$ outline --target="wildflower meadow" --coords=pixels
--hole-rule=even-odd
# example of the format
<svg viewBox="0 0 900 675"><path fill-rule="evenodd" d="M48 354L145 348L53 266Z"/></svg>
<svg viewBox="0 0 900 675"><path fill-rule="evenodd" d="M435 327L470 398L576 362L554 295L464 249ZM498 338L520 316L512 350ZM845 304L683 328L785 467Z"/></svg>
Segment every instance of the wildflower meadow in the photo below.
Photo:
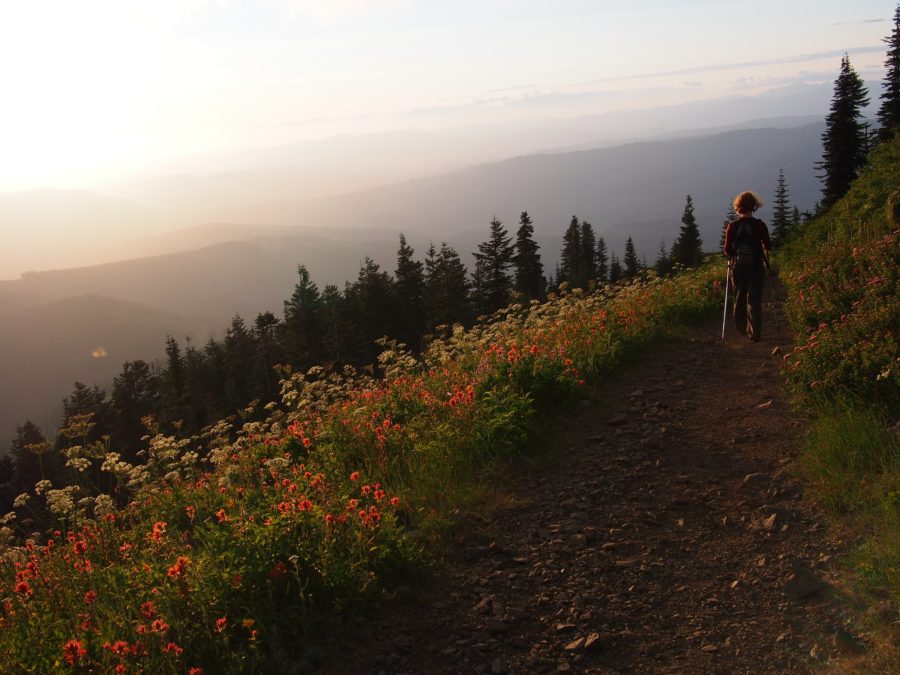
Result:
<svg viewBox="0 0 900 675"><path fill-rule="evenodd" d="M0 578L0 670L22 672L222 673L285 670L299 662L312 635L326 640L325 623L399 583L428 561L429 545L464 485L471 484L489 462L523 452L546 415L580 397L628 356L679 326L708 315L722 303L720 268L709 266L672 277L552 296L547 302L512 306L470 329L450 328L417 359L396 344L384 342L377 375L315 368L305 373L282 372L281 403L247 410L239 421L222 421L199 437L180 439L159 434L149 419L144 464L132 466L102 442L78 444L92 422L83 418L67 452L72 480L67 486L41 485L37 497L22 496L2 521L3 545ZM50 532L30 532L39 512L57 523ZM100 480L115 487L110 494L92 495L87 483Z"/></svg>

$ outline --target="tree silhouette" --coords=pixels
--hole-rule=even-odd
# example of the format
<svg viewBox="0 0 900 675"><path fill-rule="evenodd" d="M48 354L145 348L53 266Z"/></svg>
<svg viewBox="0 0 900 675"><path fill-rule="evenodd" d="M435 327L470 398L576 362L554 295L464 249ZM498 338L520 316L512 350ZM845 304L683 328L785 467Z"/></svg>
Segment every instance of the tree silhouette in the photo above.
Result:
<svg viewBox="0 0 900 675"><path fill-rule="evenodd" d="M595 261L596 259L596 275L597 279L604 282L608 280L609 276L609 258L607 246L603 237L602 236L597 239Z"/></svg>
<svg viewBox="0 0 900 675"><path fill-rule="evenodd" d="M426 272L426 309L429 327L433 328L438 325L452 325L456 323L467 324L471 318L471 309L468 296L469 284L467 271L457 252L444 242L437 253L431 245L425 264Z"/></svg>
<svg viewBox="0 0 900 675"><path fill-rule="evenodd" d="M560 259L560 267L557 277L557 283L567 282L574 287L582 287L583 283L581 271L583 256L583 251L581 245L581 228L577 216L573 215L569 225L563 236L563 246Z"/></svg>
<svg viewBox="0 0 900 675"><path fill-rule="evenodd" d="M528 299L542 299L545 293L545 283L539 248L533 237L534 231L532 221L526 210L520 216L519 227L516 233L514 264L514 288Z"/></svg>
<svg viewBox="0 0 900 675"><path fill-rule="evenodd" d="M638 258L634 244L631 236L628 236L625 246L623 259L624 267L623 273L626 278L636 277L641 267L641 264Z"/></svg>
<svg viewBox="0 0 900 675"><path fill-rule="evenodd" d="M900 3L895 9L892 34L883 40L888 46L887 57L885 62L886 72L881 95L880 94L881 104L877 113L877 119L880 126L878 132L880 140L888 140L900 125Z"/></svg>
<svg viewBox="0 0 900 675"><path fill-rule="evenodd" d="M674 263L689 267L695 267L699 265L702 259L702 243L694 214L694 207L692 197L687 194L683 215L681 220L682 224L678 238L673 245L672 256Z"/></svg>
<svg viewBox="0 0 900 675"><path fill-rule="evenodd" d="M580 285L586 287L588 282L597 278L596 261L596 238L592 225L586 220L581 222L580 244L581 250L579 270L580 280Z"/></svg>
<svg viewBox="0 0 900 675"><path fill-rule="evenodd" d="M609 280L612 284L623 278L623 270L620 262L614 251L611 256Z"/></svg>
<svg viewBox="0 0 900 675"><path fill-rule="evenodd" d="M772 231L772 240L773 246L783 244L787 239L792 219L789 190L786 183L783 169L780 169L773 204Z"/></svg>
<svg viewBox="0 0 900 675"><path fill-rule="evenodd" d="M396 314L394 331L397 339L416 350L421 349L421 336L425 328L425 306L424 302L425 288L424 263L413 258L414 251L407 243L405 236L400 233L396 267L394 278L394 288L396 296Z"/></svg>
<svg viewBox="0 0 900 675"><path fill-rule="evenodd" d="M868 94L864 82L851 66L849 58L846 54L842 58L840 72L834 84L834 92L829 114L826 118L826 128L822 135L823 149L822 159L816 166L824 172L817 177L823 180L822 208L828 208L846 193L865 161L868 141L861 111L869 102Z"/></svg>
<svg viewBox="0 0 900 675"><path fill-rule="evenodd" d="M478 313L489 314L508 305L510 300L513 282L508 271L514 262L515 250L507 230L495 216L490 223L490 232L488 240L478 244L478 251L473 254L476 262L474 293Z"/></svg>

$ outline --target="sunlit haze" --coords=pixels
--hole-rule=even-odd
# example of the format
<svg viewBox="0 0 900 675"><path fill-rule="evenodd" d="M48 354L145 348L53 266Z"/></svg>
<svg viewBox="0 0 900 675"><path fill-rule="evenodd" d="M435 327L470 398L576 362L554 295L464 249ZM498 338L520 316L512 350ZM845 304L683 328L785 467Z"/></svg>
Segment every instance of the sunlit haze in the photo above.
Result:
<svg viewBox="0 0 900 675"><path fill-rule="evenodd" d="M799 81L834 78L842 51L851 51L854 66L865 77L879 77L883 58L882 41L893 5L886 1L824 2L815 0L746 2L709 0L623 2L516 0L462 0L450 3L421 0L88 0L77 2L51 0L3 1L0 16L0 85L4 94L0 128L0 192L33 187L89 187L193 153L227 151L351 133L356 134L392 129L437 129L474 123L560 118L615 109L640 108L765 89Z"/></svg>

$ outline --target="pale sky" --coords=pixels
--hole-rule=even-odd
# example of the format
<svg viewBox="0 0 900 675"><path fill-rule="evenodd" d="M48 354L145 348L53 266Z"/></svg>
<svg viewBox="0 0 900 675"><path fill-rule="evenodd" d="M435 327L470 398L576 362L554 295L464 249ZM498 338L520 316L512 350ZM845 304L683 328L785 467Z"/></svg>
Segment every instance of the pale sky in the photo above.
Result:
<svg viewBox="0 0 900 675"><path fill-rule="evenodd" d="M474 123L562 118L617 109L641 108L765 89L794 82L834 80L843 51L849 51L854 68L869 80L883 77L884 38L890 31L894 0L740 0L633 0L629 2L567 0L0 0L0 192L31 187L78 187L143 169L178 155L267 146L340 134L400 129L438 129Z"/></svg>

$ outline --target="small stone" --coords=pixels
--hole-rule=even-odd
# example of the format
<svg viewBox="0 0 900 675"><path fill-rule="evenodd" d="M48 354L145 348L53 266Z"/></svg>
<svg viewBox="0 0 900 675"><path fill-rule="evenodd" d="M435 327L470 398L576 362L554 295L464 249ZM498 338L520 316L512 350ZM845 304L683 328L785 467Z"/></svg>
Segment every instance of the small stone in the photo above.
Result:
<svg viewBox="0 0 900 675"><path fill-rule="evenodd" d="M759 472L755 472L757 473L752 473L745 476L742 483L746 484L757 479L764 478L766 474Z"/></svg>
<svg viewBox="0 0 900 675"><path fill-rule="evenodd" d="M772 349L771 354L772 357L776 356L781 353L782 350L781 350L780 346L776 346Z"/></svg>
<svg viewBox="0 0 900 675"><path fill-rule="evenodd" d="M569 623L560 623L555 625L555 630L558 632L562 632L570 630L576 628L575 624Z"/></svg>
<svg viewBox="0 0 900 675"><path fill-rule="evenodd" d="M771 515L765 518L762 518L752 521L749 527L751 532L760 531L769 531L773 529L776 523L777 515L776 513L772 513Z"/></svg>
<svg viewBox="0 0 900 675"><path fill-rule="evenodd" d="M497 657L492 663L491 668L491 672L495 675L500 675L505 674L509 672L508 666L506 662L502 657Z"/></svg>
<svg viewBox="0 0 900 675"><path fill-rule="evenodd" d="M712 644L706 644L701 647L701 652L711 653L719 651L719 646Z"/></svg>
<svg viewBox="0 0 900 675"><path fill-rule="evenodd" d="M827 588L827 584L822 581L808 568L803 567L796 570L785 585L784 590L784 594L791 600L797 601L814 595Z"/></svg>
<svg viewBox="0 0 900 675"><path fill-rule="evenodd" d="M583 637L574 640L565 645L564 650L567 651L576 651L581 649L584 645L587 640Z"/></svg>
<svg viewBox="0 0 900 675"><path fill-rule="evenodd" d="M765 402L756 406L757 409L766 409L771 407L773 403L773 400L769 400Z"/></svg>
<svg viewBox="0 0 900 675"><path fill-rule="evenodd" d="M599 647L600 643L600 637L599 633L593 632L588 635L585 640L584 645L585 650L591 649L596 646Z"/></svg>

